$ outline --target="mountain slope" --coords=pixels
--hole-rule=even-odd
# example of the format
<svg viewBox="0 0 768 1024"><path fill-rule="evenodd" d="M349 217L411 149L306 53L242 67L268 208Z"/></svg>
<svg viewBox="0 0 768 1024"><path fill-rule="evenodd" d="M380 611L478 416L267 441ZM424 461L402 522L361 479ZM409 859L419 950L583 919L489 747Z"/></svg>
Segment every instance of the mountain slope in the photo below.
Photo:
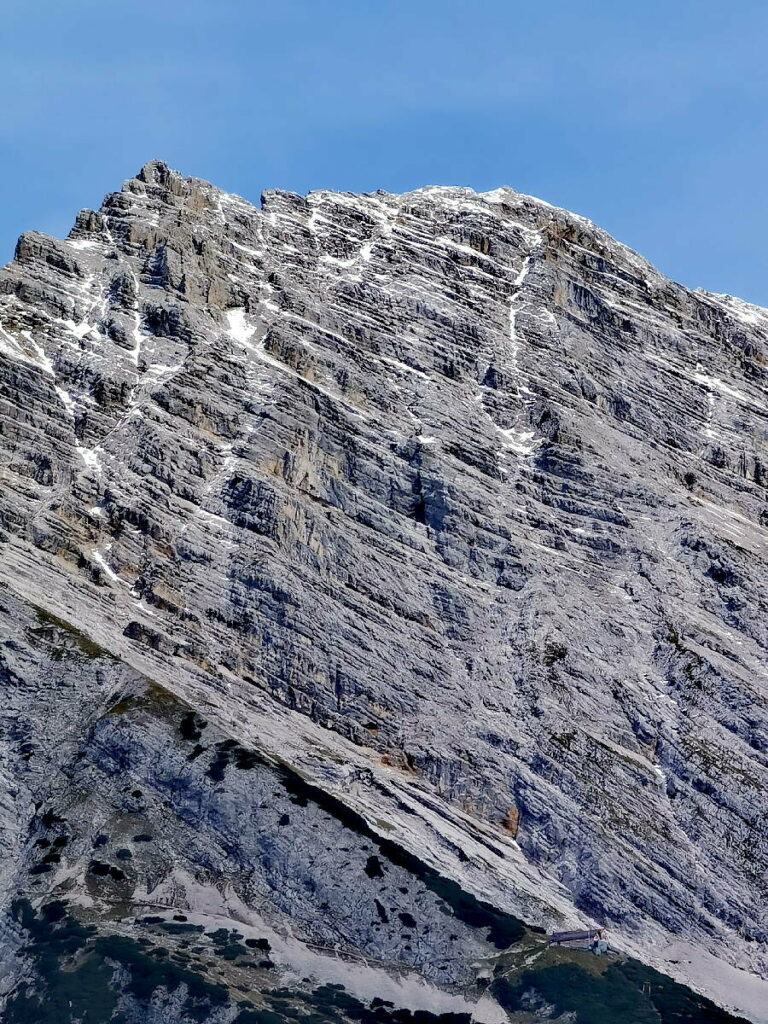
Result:
<svg viewBox="0 0 768 1024"><path fill-rule="evenodd" d="M260 208L151 162L96 212L83 211L66 242L26 233L0 277L0 370L3 379L0 579L4 585L3 869L10 937L45 898L68 898L83 920L133 941L142 906L228 921L321 950L325 982L341 983L332 949L366 960L355 973L360 999L397 969L410 993L431 984L425 1005L400 993L396 1006L461 1013L481 998L478 1020L506 1020L498 1000L473 988L479 968L511 943L542 944L533 928L607 923L612 943L759 1021L766 1002L766 758L767 312L734 299L682 289L585 220L514 192L431 188L401 196L266 192ZM7 938L6 990L19 996L19 959ZM288 835L292 803L320 808ZM46 839L43 814L71 823ZM159 853L135 836L163 832ZM385 899L373 892L398 867ZM141 1014L123 991L119 1012Z"/></svg>

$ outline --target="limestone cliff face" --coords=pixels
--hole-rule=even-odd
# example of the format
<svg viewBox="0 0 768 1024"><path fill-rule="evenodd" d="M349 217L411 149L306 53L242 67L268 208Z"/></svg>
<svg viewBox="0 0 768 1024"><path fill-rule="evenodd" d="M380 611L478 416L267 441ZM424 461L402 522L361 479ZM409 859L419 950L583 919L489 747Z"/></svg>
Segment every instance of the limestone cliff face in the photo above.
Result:
<svg viewBox="0 0 768 1024"><path fill-rule="evenodd" d="M0 575L5 639L0 876L7 900L66 897L100 927L158 905L246 924L253 913L302 940L417 973L421 983L465 992L506 927L605 922L615 945L724 1000L712 977L665 947L683 941L709 961L768 976L767 866L768 312L732 298L683 289L587 221L506 188L489 193L432 187L404 195L265 192L260 208L152 162L96 211L81 212L66 242L29 232L0 276ZM45 810L78 826L38 874ZM18 969L8 942L4 990L18 995ZM760 1019L729 973L729 1003ZM296 779L314 794L295 825ZM132 839L135 828L164 836L160 852ZM474 909L446 914L446 884ZM107 836L111 860L91 850L97 834ZM9 934L19 931L19 906L8 910Z"/></svg>

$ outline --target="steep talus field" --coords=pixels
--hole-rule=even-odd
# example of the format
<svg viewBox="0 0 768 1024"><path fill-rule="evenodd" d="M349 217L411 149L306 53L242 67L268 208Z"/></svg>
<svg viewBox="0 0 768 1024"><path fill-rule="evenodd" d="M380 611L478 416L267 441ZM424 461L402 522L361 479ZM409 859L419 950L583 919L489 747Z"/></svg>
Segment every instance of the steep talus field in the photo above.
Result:
<svg viewBox="0 0 768 1024"><path fill-rule="evenodd" d="M451 1024L556 1021L566 1024L730 1024L739 1017L768 1022L768 310L677 285L586 220L505 188L484 194L436 186L403 195L265 192L259 208L153 161L95 211L81 211L67 241L27 232L0 276L0 994L7 1022L226 1024ZM548 930L601 924L614 952L606 957L546 946Z"/></svg>

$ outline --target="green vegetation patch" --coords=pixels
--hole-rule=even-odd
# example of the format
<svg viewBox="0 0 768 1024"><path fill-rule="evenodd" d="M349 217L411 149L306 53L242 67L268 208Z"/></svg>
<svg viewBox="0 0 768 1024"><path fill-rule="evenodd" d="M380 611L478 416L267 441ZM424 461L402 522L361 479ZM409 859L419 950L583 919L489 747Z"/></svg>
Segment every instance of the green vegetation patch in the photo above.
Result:
<svg viewBox="0 0 768 1024"><path fill-rule="evenodd" d="M70 623L36 606L35 610L39 625L32 633L54 643L58 638L55 631L64 632L67 636L83 654L90 658L96 659L105 657L114 658L111 654L80 631ZM51 657L55 660L61 660L71 653L70 648L61 643L53 649Z"/></svg>
<svg viewBox="0 0 768 1024"><path fill-rule="evenodd" d="M499 977L492 983L491 991L505 1010L513 1013L532 1009L537 999L555 1007L553 1017L569 1011L576 1015L576 1024L699 1024L748 1024L744 1020L722 1010L709 1000L658 972L634 960L611 963L603 973L590 972L575 964L564 963L526 971L514 978Z"/></svg>
<svg viewBox="0 0 768 1024"><path fill-rule="evenodd" d="M183 1011L186 1017L201 1024L208 1020L213 1010L229 1001L227 987L209 982L193 971L167 958L167 950L158 949L149 954L133 939L117 935L97 937L95 927L83 925L67 913L66 903L58 901L44 905L38 915L27 900L19 900L13 906L14 917L26 932L27 940L21 951L29 960L37 977L30 983L21 985L8 1002L3 1024L64 1024L73 1020L81 1024L104 1024L124 1021L122 1015L115 1016L120 993L131 995L140 1003L148 1003L158 989L174 992L183 984L187 988ZM129 980L119 988L114 982L115 968L118 964L127 972Z"/></svg>

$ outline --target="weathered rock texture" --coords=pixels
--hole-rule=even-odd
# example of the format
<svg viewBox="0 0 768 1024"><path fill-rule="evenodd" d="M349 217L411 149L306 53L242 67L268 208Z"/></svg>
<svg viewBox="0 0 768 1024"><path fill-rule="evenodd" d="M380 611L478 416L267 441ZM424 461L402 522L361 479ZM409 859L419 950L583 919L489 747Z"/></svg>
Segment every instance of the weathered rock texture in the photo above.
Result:
<svg viewBox="0 0 768 1024"><path fill-rule="evenodd" d="M495 947L493 925L446 916L438 890L451 879L483 904L535 926L605 922L615 945L660 964L672 940L695 951L664 969L759 1018L752 976L715 985L720 962L768 977L767 882L768 312L731 298L681 288L587 221L516 192L429 188L405 195L265 192L260 208L152 162L94 212L81 212L66 242L29 232L0 276L0 565L5 643L1 881L8 898L66 894L94 917L122 919L155 904L210 914L211 892L219 892L218 916L243 924L251 911L307 940L415 971L436 986L467 986ZM41 816L51 804L79 830L35 879ZM377 837L437 874L440 884L390 864L386 899L378 886ZM294 773L340 805L295 813L282 773ZM97 834L129 850L131 869L94 876L92 862L120 865L90 849ZM165 830L161 850L127 841L145 828ZM360 815L345 851L339 806ZM19 984L10 942L5 991ZM418 918L419 941L402 925Z"/></svg>

